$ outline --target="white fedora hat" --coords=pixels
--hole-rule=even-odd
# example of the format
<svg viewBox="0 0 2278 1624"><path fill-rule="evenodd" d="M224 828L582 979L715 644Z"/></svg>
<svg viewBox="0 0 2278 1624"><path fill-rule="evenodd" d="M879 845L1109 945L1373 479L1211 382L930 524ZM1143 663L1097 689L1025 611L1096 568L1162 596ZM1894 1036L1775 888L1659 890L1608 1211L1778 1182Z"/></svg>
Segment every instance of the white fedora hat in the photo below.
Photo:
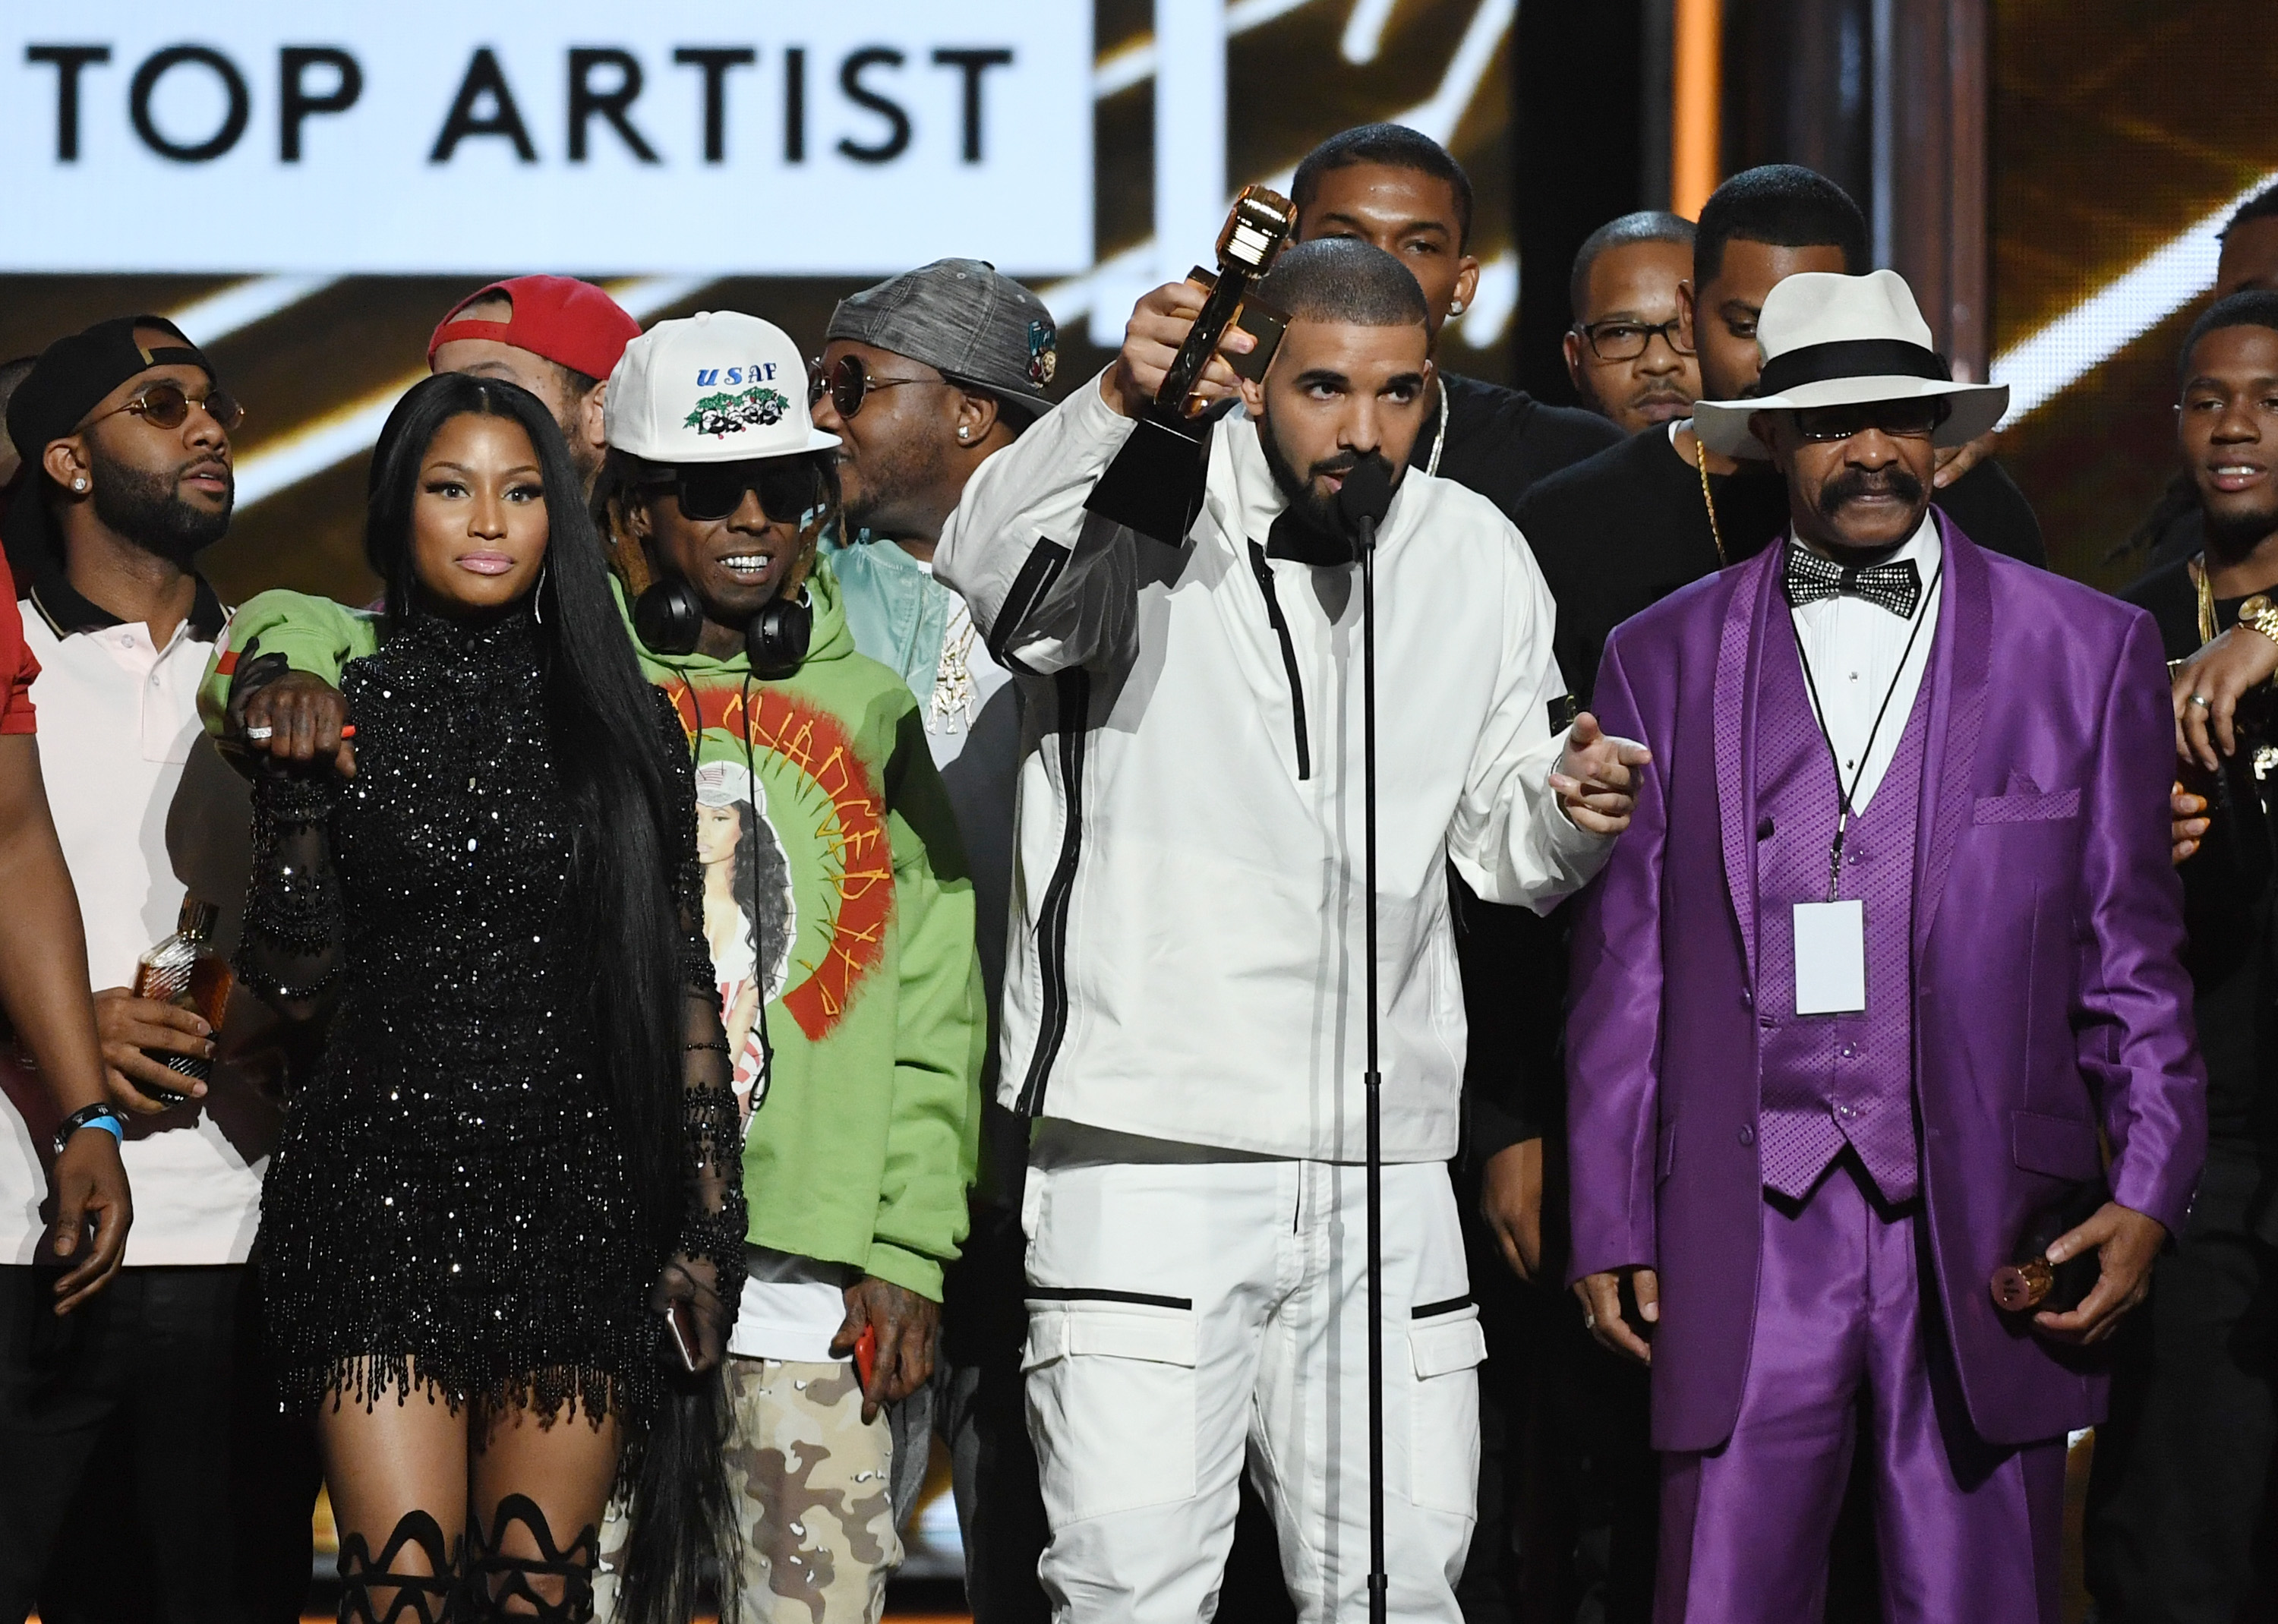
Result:
<svg viewBox="0 0 2278 1624"><path fill-rule="evenodd" d="M779 327L746 313L706 311L686 318L661 322L629 342L608 381L604 426L607 445L659 464L689 464L768 458L826 449L838 446L837 437L814 429L810 414L806 367L797 346Z"/></svg>
<svg viewBox="0 0 2278 1624"><path fill-rule="evenodd" d="M1693 425L1702 445L1722 455L1765 458L1768 452L1749 431L1750 419L1759 412L1850 405L1934 396L1949 399L1952 411L1933 437L1938 446L1961 445L1993 429L2008 404L2007 385L1955 383L1902 276L1882 269L1863 276L1800 271L1778 282L1767 296L1759 318L1758 337L1763 355L1758 396L1735 400L1695 402Z"/></svg>

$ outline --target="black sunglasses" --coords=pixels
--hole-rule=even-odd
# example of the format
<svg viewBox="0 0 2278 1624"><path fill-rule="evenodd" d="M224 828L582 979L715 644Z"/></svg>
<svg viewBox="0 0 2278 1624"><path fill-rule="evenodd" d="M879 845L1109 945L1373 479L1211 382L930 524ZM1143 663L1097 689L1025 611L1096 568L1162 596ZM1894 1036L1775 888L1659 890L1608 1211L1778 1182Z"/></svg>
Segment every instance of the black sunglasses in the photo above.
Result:
<svg viewBox="0 0 2278 1624"><path fill-rule="evenodd" d="M828 393L839 417L850 420L859 413L868 392L906 385L947 382L940 377L872 377L861 358L850 354L843 356L835 364L828 366L819 358L810 361L808 393L810 411Z"/></svg>
<svg viewBox="0 0 2278 1624"><path fill-rule="evenodd" d="M702 522L727 519L738 509L747 491L757 494L764 516L776 522L796 522L822 505L822 473L809 454L713 463L675 465L669 477L649 482L648 489L671 489L684 517Z"/></svg>
<svg viewBox="0 0 2278 1624"><path fill-rule="evenodd" d="M177 384L161 381L149 385L106 416L126 413L138 415L160 430L172 431L183 426L192 407L203 408L225 433L233 431L244 421L245 409L232 395L218 388L211 388L204 397L191 397Z"/></svg>
<svg viewBox="0 0 2278 1624"><path fill-rule="evenodd" d="M1932 396L1798 409L1793 414L1799 432L1807 440L1823 443L1846 439L1873 429L1892 438L1921 438L1932 435L1950 414L1950 403L1942 397Z"/></svg>

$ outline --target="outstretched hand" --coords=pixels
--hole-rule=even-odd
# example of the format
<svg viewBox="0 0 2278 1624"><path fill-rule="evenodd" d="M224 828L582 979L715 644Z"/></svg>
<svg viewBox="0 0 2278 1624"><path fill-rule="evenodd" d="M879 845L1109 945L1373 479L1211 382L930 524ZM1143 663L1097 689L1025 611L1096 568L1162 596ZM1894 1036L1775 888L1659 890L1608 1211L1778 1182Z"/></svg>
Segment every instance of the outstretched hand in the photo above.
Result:
<svg viewBox="0 0 2278 1624"><path fill-rule="evenodd" d="M1642 768L1651 763L1651 752L1641 743L1603 733L1595 717L1585 711L1574 721L1558 768L1548 780L1567 818L1583 831L1606 836L1617 835L1627 827L1633 812Z"/></svg>

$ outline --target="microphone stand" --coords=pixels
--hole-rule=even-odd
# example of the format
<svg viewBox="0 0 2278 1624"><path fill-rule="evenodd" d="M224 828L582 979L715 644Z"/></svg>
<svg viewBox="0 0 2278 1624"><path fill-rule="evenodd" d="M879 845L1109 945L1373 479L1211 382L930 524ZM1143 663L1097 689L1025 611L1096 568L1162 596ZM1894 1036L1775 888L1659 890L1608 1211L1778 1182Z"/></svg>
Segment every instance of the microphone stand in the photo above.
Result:
<svg viewBox="0 0 2278 1624"><path fill-rule="evenodd" d="M1366 1264L1369 1331L1368 1362L1369 1392L1368 1425L1370 1569L1367 1583L1369 1624L1386 1624L1388 1597L1384 1518L1383 1313L1382 1300L1380 1095L1378 940L1379 936L1373 568L1378 521L1363 515L1356 525L1361 579L1364 668L1364 710L1365 1017L1365 1160Z"/></svg>

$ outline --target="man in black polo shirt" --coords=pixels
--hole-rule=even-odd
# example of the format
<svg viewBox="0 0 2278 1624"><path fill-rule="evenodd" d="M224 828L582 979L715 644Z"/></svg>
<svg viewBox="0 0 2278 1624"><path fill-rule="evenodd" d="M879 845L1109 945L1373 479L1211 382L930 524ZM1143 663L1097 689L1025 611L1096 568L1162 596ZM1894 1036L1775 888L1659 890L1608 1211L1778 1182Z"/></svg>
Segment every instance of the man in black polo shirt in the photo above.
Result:
<svg viewBox="0 0 2278 1624"><path fill-rule="evenodd" d="M1513 515L1543 569L1557 606L1559 666L1586 705L1606 636L1614 626L1693 580L1753 556L1786 530L1788 510L1785 484L1767 464L1743 465L1701 448L1686 421L1639 435L1535 487ZM1680 304L1697 355L1704 398L1730 400L1753 393L1761 364L1754 324L1765 295L1785 277L1805 270L1861 275L1871 268L1867 225L1856 204L1835 184L1808 170L1781 164L1747 171L1721 185L1701 211L1691 281L1680 286ZM2020 490L1995 461L1982 459L1941 485L1935 501L1973 540L1992 551L2041 565L2046 560L2038 525Z"/></svg>
<svg viewBox="0 0 2278 1624"><path fill-rule="evenodd" d="M1480 266L1469 251L1473 193L1464 170L1435 141L1403 126L1376 123L1343 131L1319 144L1297 165L1291 192L1299 212L1298 240L1350 236L1395 255L1415 275L1426 298L1435 339L1446 320L1466 309L1475 294ZM1441 370L1438 373L1439 399L1418 436L1410 464L1485 494L1509 515L1533 484L1618 441L1621 433L1593 413L1545 404L1519 391Z"/></svg>

